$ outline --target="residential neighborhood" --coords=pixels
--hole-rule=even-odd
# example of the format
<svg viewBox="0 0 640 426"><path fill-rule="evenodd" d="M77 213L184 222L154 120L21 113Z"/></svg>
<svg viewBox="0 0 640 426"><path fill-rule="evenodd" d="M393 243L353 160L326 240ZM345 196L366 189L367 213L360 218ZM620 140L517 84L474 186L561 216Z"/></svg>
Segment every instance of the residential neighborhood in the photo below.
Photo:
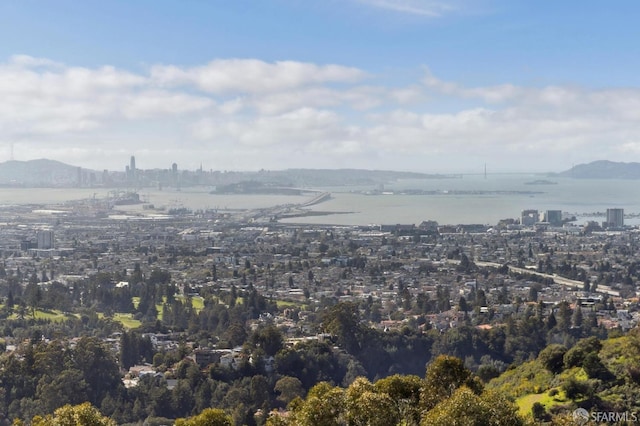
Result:
<svg viewBox="0 0 640 426"><path fill-rule="evenodd" d="M150 380L174 396L187 369L230 384L239 377L260 375L268 381L291 376L306 390L324 375L305 377L300 375L305 362L294 368L286 358L314 347L330 351L344 371L335 376L347 386L356 376L383 377L394 371L415 375L438 353L454 350L474 372L490 367L499 375L509 362L522 362L535 357L548 341L569 344L592 334L601 338L633 329L640 319L637 284L640 277L639 229L632 227L590 224L580 227L568 222L553 224L538 220L525 225L520 219L506 219L494 225L442 225L427 219L419 224L353 226L284 224L271 221L257 222L254 215L181 210L172 214L133 213L87 201L51 206L16 206L0 209L0 235L3 342L7 357L16 354L23 360L25 349L35 343L43 350L56 341L72 350L87 336L98 339L118 366L121 383L131 393ZM508 345L515 325L534 317L546 326L539 346ZM464 332L478 335L480 340L507 339L498 349L476 349L451 343L451 336ZM400 338L397 356L382 347L368 352L357 333L379 333L377 339ZM119 414L123 420L162 414L146 408ZM38 412L7 405L7 415L30 415ZM162 411L166 416L190 414L192 408ZM404 348L408 336L415 340L411 349ZM244 421L252 415L236 413Z"/></svg>

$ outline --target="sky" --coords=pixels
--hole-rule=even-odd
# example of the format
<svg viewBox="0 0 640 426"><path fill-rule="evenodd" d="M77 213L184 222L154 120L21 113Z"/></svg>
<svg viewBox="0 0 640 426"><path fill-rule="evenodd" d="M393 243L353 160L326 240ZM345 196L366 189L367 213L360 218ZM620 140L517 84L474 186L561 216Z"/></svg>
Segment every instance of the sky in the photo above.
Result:
<svg viewBox="0 0 640 426"><path fill-rule="evenodd" d="M496 172L527 171L536 172L559 171L596 160L640 161L640 30L640 1L403 0L8 0L0 2L0 161L46 158L97 170L123 170L133 154L140 169L169 168L175 161L180 169L247 170L301 168L347 168L401 170L436 173Z"/></svg>

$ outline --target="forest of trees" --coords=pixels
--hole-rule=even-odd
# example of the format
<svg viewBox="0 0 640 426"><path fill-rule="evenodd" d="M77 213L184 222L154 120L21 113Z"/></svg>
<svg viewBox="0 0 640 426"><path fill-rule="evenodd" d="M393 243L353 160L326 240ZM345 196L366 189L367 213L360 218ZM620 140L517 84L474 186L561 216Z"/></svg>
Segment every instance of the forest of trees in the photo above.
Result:
<svg viewBox="0 0 640 426"><path fill-rule="evenodd" d="M112 353L98 337L80 337L73 345L66 339L55 339L60 333L109 335L120 328L110 320L94 317L70 319L60 323L25 318L7 321L8 331L26 334L29 339L13 353L0 358L0 380L3 384L0 412L7 421L16 418L27 419L45 415L66 404L77 404L88 401L119 424L135 423L147 419L167 419L186 418L213 406L225 410L236 424L265 424L268 413L275 409L284 409L297 397L303 397L321 382L347 388L354 383L374 383L393 375L422 376L425 366L439 355L454 355L468 371L474 371L480 381L486 382L504 372L507 367L534 358L544 349L545 354L557 342L570 349L580 338L589 336L606 337L606 332L595 324L590 314L578 314L566 304L560 306L556 313L544 318L542 309L528 308L521 317L508 319L506 326L482 330L467 323L444 332L408 326L399 331L382 331L371 328L364 323L362 306L352 303L339 303L328 307L317 319L318 330L333 336L331 340L300 343L294 346L285 345L284 335L278 328L267 323L253 331L244 328L244 319L251 317L260 298L243 291L242 302L231 305L207 304L198 313L184 304L180 309L187 323L183 340L207 341L210 336L205 325L190 336L188 323L211 324L211 333L224 331L217 343L226 346L243 346L243 363L236 369L228 369L214 363L204 370L185 356L191 351L186 344L172 352L156 352L149 340L138 331L124 331L119 334L119 354ZM140 362L150 362L165 375L144 377L136 388L125 389L121 381L121 371ZM274 356L274 371L265 371L264 359ZM172 389L167 388L167 379L178 380ZM461 391L459 398L472 397ZM578 328L573 326L577 320L583 324ZM42 341L42 336L53 339L49 342Z"/></svg>

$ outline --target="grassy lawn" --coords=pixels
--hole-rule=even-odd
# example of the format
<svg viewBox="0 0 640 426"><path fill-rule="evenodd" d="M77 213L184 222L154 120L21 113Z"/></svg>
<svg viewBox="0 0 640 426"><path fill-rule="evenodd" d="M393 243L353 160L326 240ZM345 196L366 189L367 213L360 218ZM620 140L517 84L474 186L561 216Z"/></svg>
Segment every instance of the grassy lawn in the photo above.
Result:
<svg viewBox="0 0 640 426"><path fill-rule="evenodd" d="M204 300L202 297L198 296L193 296L195 297L191 297L191 302L194 309L198 312L204 308ZM175 300L181 300L184 304L185 298L185 297L181 295L177 295Z"/></svg>
<svg viewBox="0 0 640 426"><path fill-rule="evenodd" d="M198 296L192 298L192 305L196 311L199 311L203 309L204 307L204 300L202 297Z"/></svg>
<svg viewBox="0 0 640 426"><path fill-rule="evenodd" d="M566 403L567 401L566 397L563 391L558 388L554 388L559 392L553 396L549 395L549 391L538 394L531 394L523 396L517 399L516 402L519 408L519 414L522 416L526 416L531 414L531 409L534 403L538 402L545 406L547 411L553 406Z"/></svg>
<svg viewBox="0 0 640 426"><path fill-rule="evenodd" d="M276 300L276 304L278 308L282 308L295 307L301 306L301 303L294 302L292 301L280 300Z"/></svg>
<svg viewBox="0 0 640 426"><path fill-rule="evenodd" d="M142 323L138 320L134 319L132 314L126 313L114 313L113 320L121 323L125 328L129 329L133 329L139 327Z"/></svg>
<svg viewBox="0 0 640 426"><path fill-rule="evenodd" d="M121 323L126 329L133 329L138 327L142 324L141 321L137 320L133 318L133 314L127 313L115 313L112 317L112 321ZM105 316L104 313L99 312L97 314L100 319L104 319Z"/></svg>
<svg viewBox="0 0 640 426"><path fill-rule="evenodd" d="M309 309L309 305L305 303L300 301L282 300L276 300L276 304L279 309L294 307L298 307L302 310L307 310Z"/></svg>
<svg viewBox="0 0 640 426"><path fill-rule="evenodd" d="M531 394L524 396L517 399L516 402L519 408L519 414L524 417L525 417L531 413L531 408L534 403L538 402L542 403L542 400L547 396L544 394Z"/></svg>
<svg viewBox="0 0 640 426"><path fill-rule="evenodd" d="M78 317L73 314L66 314L61 311L57 310L42 310L36 309L34 316L29 308L23 317L26 319L32 318L39 319L43 319L50 320L54 322L62 322L69 318ZM14 319L14 320L19 318L18 314L15 312L8 317L8 319Z"/></svg>
<svg viewBox="0 0 640 426"><path fill-rule="evenodd" d="M201 296L197 296L191 298L192 305L196 311L202 310L204 306L204 300ZM156 308L161 316L162 304L166 302L166 297L163 296L162 303L156 304ZM136 310L140 302L140 297L132 297L132 302ZM184 304L185 297L181 295L176 295L176 300L181 300Z"/></svg>

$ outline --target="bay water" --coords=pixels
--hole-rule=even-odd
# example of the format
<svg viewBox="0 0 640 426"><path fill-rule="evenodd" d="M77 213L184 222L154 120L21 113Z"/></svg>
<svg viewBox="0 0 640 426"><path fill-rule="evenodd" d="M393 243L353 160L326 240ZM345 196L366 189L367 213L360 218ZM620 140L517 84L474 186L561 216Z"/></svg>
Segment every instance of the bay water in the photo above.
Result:
<svg viewBox="0 0 640 426"><path fill-rule="evenodd" d="M623 208L625 212L625 224L640 224L640 182L632 180L577 179L520 174L506 175L493 175L489 174L446 179L422 179L402 180L378 186L307 188L331 192L331 199L308 208L316 212L338 212L333 214L292 218L282 222L347 225L388 224L418 224L424 220L434 220L441 224L495 224L501 219L518 217L524 209L559 210L577 217L576 225L590 220L603 221L606 208ZM142 189L138 191L142 200L158 209L185 208L194 209L236 210L264 208L280 205L302 203L310 199L311 195L290 196L280 195L210 194L211 187L181 189ZM114 191L104 188L0 188L0 205L31 204L49 206L75 200L107 199ZM425 191L420 195L404 195L399 193L406 190ZM141 209L141 206L117 206L118 209Z"/></svg>

